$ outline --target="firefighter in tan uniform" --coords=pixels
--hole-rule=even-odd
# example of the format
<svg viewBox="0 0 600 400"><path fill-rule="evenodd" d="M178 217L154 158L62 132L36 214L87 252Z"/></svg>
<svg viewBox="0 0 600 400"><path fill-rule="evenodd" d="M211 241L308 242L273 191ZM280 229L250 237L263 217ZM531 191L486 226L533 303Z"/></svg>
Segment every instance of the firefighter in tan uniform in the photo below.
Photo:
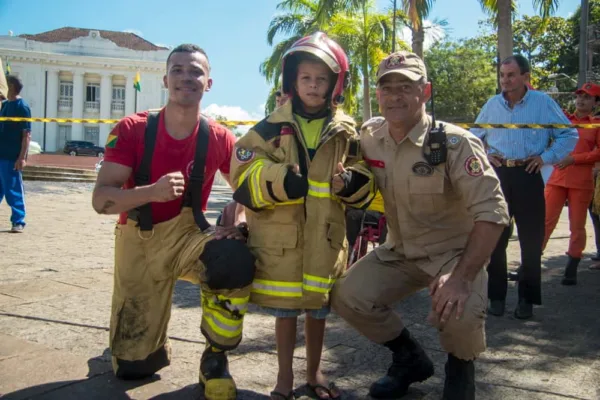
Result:
<svg viewBox="0 0 600 400"><path fill-rule="evenodd" d="M236 386L228 370L226 351L236 348L242 338L243 318L247 309L255 259L246 246L240 231L234 227L213 229L203 216L217 169L227 180L235 141L232 132L200 115L200 104L203 94L211 85L208 60L203 50L193 45L182 45L175 48L167 59L167 74L164 79L169 95L168 105L159 112L144 112L128 116L121 120L108 137L105 161L99 173L92 200L95 211L102 214L120 214L115 233L115 258L114 285L110 326L110 345L114 373L121 379L143 379L170 364L171 353L167 332L174 287L178 277L201 285L202 322L200 327L207 345L201 357L199 378L207 400L232 400L236 398Z"/></svg>
<svg viewBox="0 0 600 400"><path fill-rule="evenodd" d="M329 312L329 294L334 282L345 269L347 253L344 212L345 206L364 207L373 199L375 192L372 174L359 158L355 122L338 108L347 82L348 59L339 45L320 32L295 42L283 58L283 91L289 100L260 122L237 142L231 170L233 184L238 186L233 199L247 207L246 216L250 231L248 245L257 259L257 269L250 299L276 318L276 330L279 370L277 382L271 395L271 399L290 399L294 397L292 365L296 334L297 318L303 311L307 311L306 323L307 353L307 382L318 398L339 398L339 390L326 382L319 368L326 317Z"/></svg>
<svg viewBox="0 0 600 400"><path fill-rule="evenodd" d="M508 223L507 207L496 175L489 165L481 141L468 132L450 124L436 124L425 112L425 105L431 95L431 86L427 81L425 65L419 57L410 52L397 52L382 60L377 75L377 97L385 120L366 121L361 130L361 145L364 157L370 165L384 200L388 230L386 242L352 266L344 277L336 282L332 295L332 306L337 313L368 338L389 348L393 354L393 362L386 375L371 386L370 393L373 398L396 398L404 395L411 383L425 380L434 374L433 363L403 325L401 318L393 309L393 304L428 286L432 299L432 309L428 319L438 329L442 346L448 354L444 392L444 400L475 399L474 360L486 348L484 325L487 301L487 276L484 267L503 229Z"/></svg>

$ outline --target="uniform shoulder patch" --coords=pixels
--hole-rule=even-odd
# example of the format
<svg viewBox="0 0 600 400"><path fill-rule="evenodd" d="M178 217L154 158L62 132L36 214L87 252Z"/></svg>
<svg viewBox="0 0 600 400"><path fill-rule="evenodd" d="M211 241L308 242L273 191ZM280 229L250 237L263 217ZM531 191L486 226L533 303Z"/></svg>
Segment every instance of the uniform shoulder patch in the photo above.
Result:
<svg viewBox="0 0 600 400"><path fill-rule="evenodd" d="M483 175L483 166L481 160L475 155L470 155L465 161L464 167L468 175L473 176L479 176Z"/></svg>
<svg viewBox="0 0 600 400"><path fill-rule="evenodd" d="M239 147L237 147L235 151L235 156L237 161L243 164L243 163L247 163L253 159L255 155L255 153L251 150L246 149Z"/></svg>
<svg viewBox="0 0 600 400"><path fill-rule="evenodd" d="M266 118L256 124L253 129L266 143L280 135L281 127L282 124L278 123L272 123L268 122Z"/></svg>
<svg viewBox="0 0 600 400"><path fill-rule="evenodd" d="M449 148L454 148L458 146L463 139L461 136L457 135L449 134L447 137L447 144Z"/></svg>
<svg viewBox="0 0 600 400"><path fill-rule="evenodd" d="M419 161L421 162L417 162L412 166L412 170L416 175L423 176L429 176L433 174L434 170L434 168L429 164L425 162Z"/></svg>
<svg viewBox="0 0 600 400"><path fill-rule="evenodd" d="M385 122L385 118L378 116L370 119L362 124L361 128L361 132L365 131L366 132L371 132L376 130L380 128Z"/></svg>

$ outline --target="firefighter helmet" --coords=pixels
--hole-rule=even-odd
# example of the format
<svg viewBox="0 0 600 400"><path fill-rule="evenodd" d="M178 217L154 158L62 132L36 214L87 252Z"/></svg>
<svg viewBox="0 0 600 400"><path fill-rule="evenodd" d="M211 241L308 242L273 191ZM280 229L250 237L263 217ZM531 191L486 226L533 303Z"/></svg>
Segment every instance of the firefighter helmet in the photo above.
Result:
<svg viewBox="0 0 600 400"><path fill-rule="evenodd" d="M330 94L332 106L336 106L344 101L343 91L347 88L349 81L349 64L348 59L344 51L339 44L331 39L323 32L317 32L313 34L302 38L295 42L284 54L282 60L283 81L282 83L283 93L291 97L294 94L292 90L296 76L291 76L296 70L295 65L291 65L290 56L296 53L301 52L309 53L318 58L326 64L336 76L335 84Z"/></svg>

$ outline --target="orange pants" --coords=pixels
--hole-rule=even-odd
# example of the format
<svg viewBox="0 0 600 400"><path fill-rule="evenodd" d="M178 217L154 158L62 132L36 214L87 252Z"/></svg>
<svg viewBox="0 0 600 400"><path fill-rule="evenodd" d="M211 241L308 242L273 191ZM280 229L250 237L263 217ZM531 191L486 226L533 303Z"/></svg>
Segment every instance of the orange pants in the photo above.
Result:
<svg viewBox="0 0 600 400"><path fill-rule="evenodd" d="M561 212L566 200L568 200L569 225L571 234L570 237L569 248L567 254L574 258L581 258L583 252L586 244L586 232L585 227L587 216L587 211L593 196L593 190L577 189L553 185L550 184L545 187L545 200L546 204L545 225L545 236L543 244L543 249L545 249L548 241L560 217Z"/></svg>

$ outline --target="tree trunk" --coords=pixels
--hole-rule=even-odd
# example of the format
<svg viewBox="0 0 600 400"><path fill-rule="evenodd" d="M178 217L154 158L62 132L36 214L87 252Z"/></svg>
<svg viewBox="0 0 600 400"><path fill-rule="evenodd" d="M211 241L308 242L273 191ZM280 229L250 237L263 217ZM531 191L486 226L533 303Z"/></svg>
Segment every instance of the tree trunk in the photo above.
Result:
<svg viewBox="0 0 600 400"><path fill-rule="evenodd" d="M363 75L363 122L368 121L372 116L371 106L370 89L369 77L368 73Z"/></svg>
<svg viewBox="0 0 600 400"><path fill-rule="evenodd" d="M498 49L501 61L510 56L513 55L513 44L512 21L512 17L511 0L497 0L498 14Z"/></svg>
<svg viewBox="0 0 600 400"><path fill-rule="evenodd" d="M425 34L423 24L422 22L417 30L412 29L412 52L419 56L423 60L424 44Z"/></svg>
<svg viewBox="0 0 600 400"><path fill-rule="evenodd" d="M372 116L371 105L370 88L370 84L368 64L368 54L365 49L363 56L362 68L363 82L363 122L368 121Z"/></svg>

